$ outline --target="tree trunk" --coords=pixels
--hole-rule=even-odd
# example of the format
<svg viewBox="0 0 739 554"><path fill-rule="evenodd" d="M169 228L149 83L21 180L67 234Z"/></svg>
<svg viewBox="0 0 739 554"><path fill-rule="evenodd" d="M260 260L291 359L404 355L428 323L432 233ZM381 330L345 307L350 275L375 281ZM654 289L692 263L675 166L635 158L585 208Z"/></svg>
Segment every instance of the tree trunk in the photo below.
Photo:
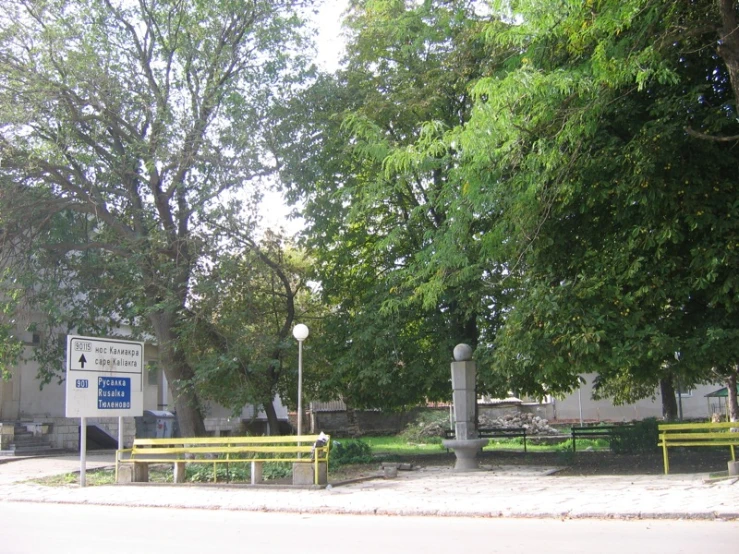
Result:
<svg viewBox="0 0 739 554"><path fill-rule="evenodd" d="M174 314L167 312L158 312L150 316L158 343L160 364L164 371L175 401L176 414L180 433L182 437L199 437L206 436L206 432L199 399L193 385L194 372L175 345L175 334L174 330L175 320Z"/></svg>
<svg viewBox="0 0 739 554"><path fill-rule="evenodd" d="M263 406L267 418L269 434L271 436L279 435L281 434L279 424L273 402L266 402Z"/></svg>
<svg viewBox="0 0 739 554"><path fill-rule="evenodd" d="M673 421L677 419L677 413L678 411L675 390L671 378L667 377L660 380L660 390L662 398L662 412L664 420L669 421Z"/></svg>
<svg viewBox="0 0 739 554"><path fill-rule="evenodd" d="M737 375L739 372L739 367L735 366L733 372L728 375L726 379L727 393L728 393L727 398L730 422L739 421L739 406L737 398Z"/></svg>

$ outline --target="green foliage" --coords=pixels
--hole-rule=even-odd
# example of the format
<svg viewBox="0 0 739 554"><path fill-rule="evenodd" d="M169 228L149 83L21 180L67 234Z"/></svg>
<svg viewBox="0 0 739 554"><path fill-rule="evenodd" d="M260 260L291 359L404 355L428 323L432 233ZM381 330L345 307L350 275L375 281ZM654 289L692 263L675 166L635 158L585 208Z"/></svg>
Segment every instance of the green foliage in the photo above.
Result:
<svg viewBox="0 0 739 554"><path fill-rule="evenodd" d="M365 464L374 462L377 459L373 456L371 446L358 438L350 441L344 441L340 442L335 440L331 442L331 449L329 459L331 464L338 466L352 464Z"/></svg>
<svg viewBox="0 0 739 554"><path fill-rule="evenodd" d="M273 233L268 233L259 243L247 238L243 239L244 250L236 254L223 253L206 269L197 272L190 308L190 316L179 329L184 352L195 370L194 384L204 397L239 412L245 404L264 406L270 418L274 397L279 393L284 402L294 397L296 347L290 332L297 318L301 321L320 312L313 294L305 284L306 266L308 262L293 245ZM276 416L270 421L271 427L277 428Z"/></svg>
<svg viewBox="0 0 739 554"><path fill-rule="evenodd" d="M216 478L216 482L250 482L251 478L251 470L250 463L247 461L243 463L217 463L215 471ZM187 465L186 474L186 481L191 482L203 482L205 483L214 482L214 471L213 464L203 463L193 463ZM290 476L292 472L291 463L264 462L262 476L266 481L282 479Z"/></svg>
<svg viewBox="0 0 739 554"><path fill-rule="evenodd" d="M477 343L479 308L489 300L483 293L481 276L485 270L477 264L474 233L461 232L443 243L437 241L453 218L464 215L449 208L463 184L452 175L457 161L451 148L435 148L442 133L469 118L472 101L468 88L471 82L490 72L495 61L480 34L484 18L476 13L474 3L464 1L411 3L385 0L353 5L347 23L350 35L346 68L333 77L322 78L286 112L286 121L280 132L285 139L281 177L292 198L305 202L306 244L316 262L314 276L331 311L324 321L324 340L313 341L328 362L323 391L341 396L351 406L401 409L449 397L447 367L453 347L460 342ZM426 291L425 280L437 271L436 256L448 262L450 282Z"/></svg>
<svg viewBox="0 0 739 554"><path fill-rule="evenodd" d="M659 450L658 445L658 428L659 422L654 418L648 418L634 423L632 427L626 427L616 430L613 435L610 442L610 447L613 452L620 454L642 454L651 453Z"/></svg>
<svg viewBox="0 0 739 554"><path fill-rule="evenodd" d="M122 327L136 336L155 336L159 348L160 360L174 394L182 433L204 435L200 402L193 387L193 371L178 340L179 327L188 319L194 281L218 278L204 271L223 251L237 248L232 236L222 232L225 220L238 219L238 229L249 233L255 221L248 216L248 199L259 191L259 180L274 169L266 159L266 124L277 97L289 96L294 83L305 76L299 52L304 45L297 12L300 2L227 0L202 3L121 3L84 0L47 3L21 0L0 5L0 100L2 179L0 198L3 261L28 293L28 306L41 316L38 325L44 340L37 354L46 381L62 376L60 338L69 331L100 336L120 335Z"/></svg>

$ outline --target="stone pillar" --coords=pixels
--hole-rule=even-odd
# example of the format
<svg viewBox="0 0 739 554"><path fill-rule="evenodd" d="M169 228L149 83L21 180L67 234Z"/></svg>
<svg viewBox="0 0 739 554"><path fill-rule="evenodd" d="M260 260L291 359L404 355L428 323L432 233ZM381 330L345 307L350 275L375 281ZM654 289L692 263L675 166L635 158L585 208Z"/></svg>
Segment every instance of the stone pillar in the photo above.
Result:
<svg viewBox="0 0 739 554"><path fill-rule="evenodd" d="M454 361L451 365L451 371L453 395L453 404L455 423L455 439L442 441L445 447L454 450L456 458L454 471L473 471L479 469L477 457L480 450L488 443L488 439L479 439L475 422L476 394L475 390L476 376L476 367L475 362L471 360L472 354L472 348L465 344L458 344L454 350Z"/></svg>
<svg viewBox="0 0 739 554"><path fill-rule="evenodd" d="M476 394L475 390L476 380L476 364L471 359L472 349L468 345L460 344L454 350L455 361L451 363L451 372L453 395L453 404L455 424L455 438L459 440L474 439L478 438L475 421Z"/></svg>

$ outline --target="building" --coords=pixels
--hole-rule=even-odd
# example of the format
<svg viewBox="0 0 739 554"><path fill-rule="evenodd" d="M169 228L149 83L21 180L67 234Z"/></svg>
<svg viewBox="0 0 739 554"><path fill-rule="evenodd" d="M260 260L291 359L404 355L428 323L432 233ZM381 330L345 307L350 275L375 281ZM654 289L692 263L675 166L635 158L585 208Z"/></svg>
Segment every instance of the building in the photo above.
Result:
<svg viewBox="0 0 739 554"><path fill-rule="evenodd" d="M592 400L592 393L596 374L587 374L583 376L585 382L580 389L561 399L552 398L548 402L552 405L548 411L550 419L556 421L622 421L640 420L647 418L662 418L662 398L659 390L655 390L655 398L646 398L632 404L618 406L607 400ZM709 422L713 414L725 415L725 405L716 397L707 396L723 385L719 384L700 385L690 389L677 392L678 410L682 412L682 419L691 420L701 419Z"/></svg>
<svg viewBox="0 0 739 554"><path fill-rule="evenodd" d="M54 381L41 387L37 376L39 364L31 360L34 348L39 342L38 336L28 332L18 332L17 336L24 342L24 357L11 371L9 380L0 380L0 451L11 453L23 450L30 452L46 449L79 449L80 419L65 417L66 392L64 383ZM252 405L245 406L239 415L234 416L230 410L218 405L208 405L205 423L207 432L214 436L223 436L232 434L263 433L267 431L266 415L261 411L256 413ZM158 351L154 344L144 344L144 410L164 414L173 409L174 403L164 373L157 365ZM86 418L89 444L91 436L104 437L115 443L118 437L119 421L117 417L105 418ZM136 434L137 425L134 418L123 418L123 445L131 444ZM288 422L288 412L277 397L275 403L278 419L282 422Z"/></svg>

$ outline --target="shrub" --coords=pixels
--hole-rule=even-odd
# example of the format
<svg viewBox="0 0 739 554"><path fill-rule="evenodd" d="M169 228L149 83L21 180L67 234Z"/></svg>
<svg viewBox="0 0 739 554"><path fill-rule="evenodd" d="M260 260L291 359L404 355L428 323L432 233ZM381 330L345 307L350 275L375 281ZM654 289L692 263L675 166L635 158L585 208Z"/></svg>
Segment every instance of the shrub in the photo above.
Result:
<svg viewBox="0 0 739 554"><path fill-rule="evenodd" d="M610 447L613 452L621 454L634 454L655 452L658 448L658 422L656 418L648 418L638 422L635 422L633 426L625 427L614 432L610 442Z"/></svg>
<svg viewBox="0 0 739 554"><path fill-rule="evenodd" d="M331 464L342 465L352 464L371 463L375 460L372 454L371 447L365 442L361 440L354 440L345 442L331 441L331 450L329 459Z"/></svg>

